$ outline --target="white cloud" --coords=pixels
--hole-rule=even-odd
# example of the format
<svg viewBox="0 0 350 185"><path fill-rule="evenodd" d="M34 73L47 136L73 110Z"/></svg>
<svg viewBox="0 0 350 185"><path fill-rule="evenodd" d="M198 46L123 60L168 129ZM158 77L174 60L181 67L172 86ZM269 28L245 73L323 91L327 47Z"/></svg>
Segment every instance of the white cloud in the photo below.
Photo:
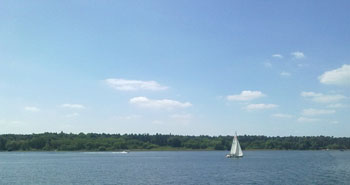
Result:
<svg viewBox="0 0 350 185"><path fill-rule="evenodd" d="M339 122L335 120L334 121L330 121L331 124L338 124Z"/></svg>
<svg viewBox="0 0 350 185"><path fill-rule="evenodd" d="M269 109L278 107L278 105L274 104L250 104L245 107L243 108L250 111L251 110L258 110Z"/></svg>
<svg viewBox="0 0 350 185"><path fill-rule="evenodd" d="M279 74L282 76L287 77L291 76L291 74L287 72L284 71Z"/></svg>
<svg viewBox="0 0 350 185"><path fill-rule="evenodd" d="M229 95L227 96L227 100L234 101L247 101L255 99L266 96L261 92L259 91L253 91L245 90L247 91L243 91L239 94L233 95Z"/></svg>
<svg viewBox="0 0 350 185"><path fill-rule="evenodd" d="M40 111L40 109L36 107L32 106L26 106L24 109L27 111L32 112L36 112Z"/></svg>
<svg viewBox="0 0 350 185"><path fill-rule="evenodd" d="M305 57L304 53L303 53L299 51L295 51L297 52L292 52L291 55L296 59L300 59L305 58Z"/></svg>
<svg viewBox="0 0 350 185"><path fill-rule="evenodd" d="M158 82L154 81L148 81L132 80L120 79L116 79L110 78L112 79L106 79L105 81L108 85L117 90L126 91L148 90L155 91L165 90L169 88L168 87L160 85Z"/></svg>
<svg viewBox="0 0 350 185"><path fill-rule="evenodd" d="M272 57L281 59L282 58L284 57L280 54L273 54Z"/></svg>
<svg viewBox="0 0 350 185"><path fill-rule="evenodd" d="M284 114L276 113L278 114L273 114L270 116L277 118L292 118L293 116L288 114Z"/></svg>
<svg viewBox="0 0 350 185"><path fill-rule="evenodd" d="M188 102L184 102L184 103L178 101L167 99L156 100L145 98L147 97L134 97L129 100L129 103L132 104L136 105L140 107L148 108L167 109L167 110L177 108L186 108L192 106L192 104Z"/></svg>
<svg viewBox="0 0 350 185"><path fill-rule="evenodd" d="M300 117L296 120L299 122L317 122L322 120L315 118Z"/></svg>
<svg viewBox="0 0 350 185"><path fill-rule="evenodd" d="M73 114L68 114L64 117L71 118L76 117L80 115L79 113L71 113Z"/></svg>
<svg viewBox="0 0 350 185"><path fill-rule="evenodd" d="M163 125L164 123L164 121L158 120L154 120L153 119L152 124L159 125Z"/></svg>
<svg viewBox="0 0 350 185"><path fill-rule="evenodd" d="M320 76L318 77L321 83L331 85L350 85L350 65L345 64L340 68L329 71L327 71Z"/></svg>
<svg viewBox="0 0 350 185"><path fill-rule="evenodd" d="M335 103L337 104L331 104L326 107L330 108L343 108L347 107L347 105L339 103Z"/></svg>
<svg viewBox="0 0 350 185"><path fill-rule="evenodd" d="M85 109L86 107L82 105L78 104L63 104L60 106L64 108L77 109Z"/></svg>
<svg viewBox="0 0 350 185"><path fill-rule="evenodd" d="M328 103L337 102L341 100L347 98L344 96L339 94L325 95L321 93L309 92L303 92L302 91L301 96L308 98L311 98L312 101L319 103Z"/></svg>
<svg viewBox="0 0 350 185"><path fill-rule="evenodd" d="M329 114L333 114L337 111L333 110L319 109L315 109L309 108L311 109L304 109L302 113L305 116L311 116L322 115Z"/></svg>
<svg viewBox="0 0 350 185"><path fill-rule="evenodd" d="M15 121L11 121L11 124L17 125L23 123L22 121L14 120Z"/></svg>

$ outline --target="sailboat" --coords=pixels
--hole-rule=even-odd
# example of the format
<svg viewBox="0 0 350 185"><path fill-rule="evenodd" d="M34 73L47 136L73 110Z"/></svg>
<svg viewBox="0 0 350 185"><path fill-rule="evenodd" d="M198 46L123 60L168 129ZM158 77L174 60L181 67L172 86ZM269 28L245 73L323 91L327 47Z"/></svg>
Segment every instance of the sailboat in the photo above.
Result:
<svg viewBox="0 0 350 185"><path fill-rule="evenodd" d="M238 158L243 157L243 153L238 140L237 137L237 133L235 133L235 136L234 136L231 148L230 153L225 156L228 158Z"/></svg>

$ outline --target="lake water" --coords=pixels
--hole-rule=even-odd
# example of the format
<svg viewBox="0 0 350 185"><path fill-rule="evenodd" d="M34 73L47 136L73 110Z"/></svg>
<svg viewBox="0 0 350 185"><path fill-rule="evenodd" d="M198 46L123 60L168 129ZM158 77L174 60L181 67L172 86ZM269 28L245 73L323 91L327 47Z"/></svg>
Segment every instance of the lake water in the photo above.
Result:
<svg viewBox="0 0 350 185"><path fill-rule="evenodd" d="M0 185L19 185L40 184L51 185L62 184L66 185L73 184L102 184L106 185L119 184L130 184L134 185L141 184L191 184L195 185L204 184L350 184L350 151L244 151L245 156L241 159L229 159L225 158L226 151L178 151L174 152L131 152L127 154L108 152L0 152Z"/></svg>

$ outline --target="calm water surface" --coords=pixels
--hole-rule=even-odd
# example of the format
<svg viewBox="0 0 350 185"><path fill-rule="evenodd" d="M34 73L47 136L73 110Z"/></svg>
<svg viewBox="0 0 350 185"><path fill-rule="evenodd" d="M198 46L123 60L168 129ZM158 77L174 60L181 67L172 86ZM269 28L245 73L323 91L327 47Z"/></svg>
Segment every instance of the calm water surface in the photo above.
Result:
<svg viewBox="0 0 350 185"><path fill-rule="evenodd" d="M107 185L118 184L191 184L195 185L202 184L350 184L350 151L244 151L245 157L241 159L225 159L226 152L220 151L206 151L194 152L132 152L125 154L110 152L0 152L0 185L6 185L43 184L48 185L65 184L103 184Z"/></svg>

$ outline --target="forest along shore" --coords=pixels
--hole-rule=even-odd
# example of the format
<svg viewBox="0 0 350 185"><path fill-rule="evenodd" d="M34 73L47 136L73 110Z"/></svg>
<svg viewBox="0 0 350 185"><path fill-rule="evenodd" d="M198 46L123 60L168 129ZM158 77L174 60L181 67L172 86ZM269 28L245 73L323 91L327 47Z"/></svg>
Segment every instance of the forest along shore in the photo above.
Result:
<svg viewBox="0 0 350 185"><path fill-rule="evenodd" d="M61 132L59 133L25 134L27 135L17 134L6 134L0 135L0 151L107 151L130 150L163 150L167 151L176 150L229 150L231 146L233 136L208 136L204 135L198 136L187 136L167 134L157 134L153 135L147 134L106 134L88 133L70 134ZM276 150L322 150L333 149L346 150L350 149L350 137L316 136L297 136L277 137L246 135L242 135L238 137L243 150L257 150L261 149Z"/></svg>

